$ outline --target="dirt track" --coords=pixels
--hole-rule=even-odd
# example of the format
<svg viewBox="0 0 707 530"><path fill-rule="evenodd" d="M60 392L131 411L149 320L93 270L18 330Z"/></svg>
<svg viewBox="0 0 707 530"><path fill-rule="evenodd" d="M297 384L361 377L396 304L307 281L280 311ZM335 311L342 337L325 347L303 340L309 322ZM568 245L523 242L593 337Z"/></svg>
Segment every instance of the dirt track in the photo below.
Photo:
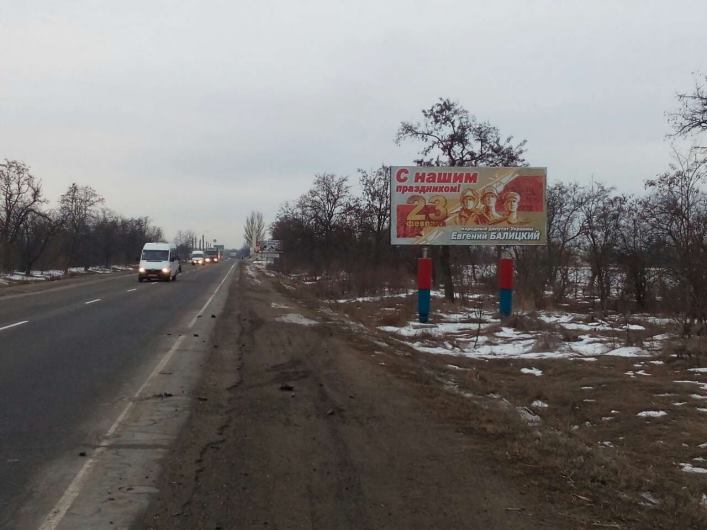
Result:
<svg viewBox="0 0 707 530"><path fill-rule="evenodd" d="M240 277L233 282L224 317L220 321L193 415L168 460L158 497L137 528L233 529L268 528L362 529L371 528L556 528L583 527L567 520L566 509L554 504L553 497L535 489L535 481L522 479L523 474L499 465L493 450L494 438L478 436L463 399L430 384L423 363L376 340L361 329L343 322L332 314L316 312L273 280L242 267ZM321 323L309 326L275 320L286 314L301 314Z"/></svg>

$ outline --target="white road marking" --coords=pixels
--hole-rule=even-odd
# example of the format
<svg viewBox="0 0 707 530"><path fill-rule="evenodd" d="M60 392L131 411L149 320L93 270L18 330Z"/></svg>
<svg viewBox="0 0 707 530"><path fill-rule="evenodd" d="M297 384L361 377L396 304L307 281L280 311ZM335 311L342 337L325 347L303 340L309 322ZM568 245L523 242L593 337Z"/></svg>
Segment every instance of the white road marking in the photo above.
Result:
<svg viewBox="0 0 707 530"><path fill-rule="evenodd" d="M0 331L3 331L12 328L28 323L30 321L21 321L9 325L3 326L5 327L0 327Z"/></svg>
<svg viewBox="0 0 707 530"><path fill-rule="evenodd" d="M96 299L89 301L85 302L86 306L88 304L90 304L101 301L103 299Z"/></svg>
<svg viewBox="0 0 707 530"><path fill-rule="evenodd" d="M88 477L91 470L101 456L112 444L110 438L120 426L132 409L135 403L149 383L168 363L185 338L185 336L180 336L160 361L126 406L105 435L97 448L84 464L67 488L62 496L40 526L38 530L53 530L58 526L80 492Z"/></svg>
<svg viewBox="0 0 707 530"><path fill-rule="evenodd" d="M225 281L235 266L236 264L234 263L221 281L216 288L213 293L201 309L197 313L188 325L188 329L191 329L194 325L199 316L200 316L210 303L218 292Z"/></svg>
<svg viewBox="0 0 707 530"><path fill-rule="evenodd" d="M129 289L125 292L132 292L137 290L137 288L131 288L133 289Z"/></svg>
<svg viewBox="0 0 707 530"><path fill-rule="evenodd" d="M133 408L135 403L152 379L163 370L183 341L186 336L181 336L175 342L126 406L105 435L94 452L87 460L69 485L57 503L44 520L38 530L55 530L60 523L71 506L80 493L89 476L91 470L104 452L111 446L110 438L117 430ZM192 328L198 316L206 309L220 289L236 264L234 263L201 309L187 327Z"/></svg>

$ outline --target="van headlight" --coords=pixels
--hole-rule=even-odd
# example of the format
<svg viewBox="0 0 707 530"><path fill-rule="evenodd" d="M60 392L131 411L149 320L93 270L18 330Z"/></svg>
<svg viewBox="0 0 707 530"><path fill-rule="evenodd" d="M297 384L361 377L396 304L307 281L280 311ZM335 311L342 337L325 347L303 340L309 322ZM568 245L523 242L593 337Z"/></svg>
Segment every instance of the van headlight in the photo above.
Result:
<svg viewBox="0 0 707 530"><path fill-rule="evenodd" d="M170 272L170 269L166 267L164 267L163 269L162 267L162 272L166 274Z"/></svg>
<svg viewBox="0 0 707 530"><path fill-rule="evenodd" d="M145 273L146 271L147 270L143 267L140 267L139 269L139 273Z"/></svg>

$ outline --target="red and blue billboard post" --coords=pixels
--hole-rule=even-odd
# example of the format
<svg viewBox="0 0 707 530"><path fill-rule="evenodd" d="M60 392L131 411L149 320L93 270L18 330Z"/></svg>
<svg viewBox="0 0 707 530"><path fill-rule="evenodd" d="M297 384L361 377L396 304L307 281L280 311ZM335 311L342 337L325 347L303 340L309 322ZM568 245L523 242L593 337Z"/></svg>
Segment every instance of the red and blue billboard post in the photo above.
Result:
<svg viewBox="0 0 707 530"><path fill-rule="evenodd" d="M426 249L423 249L423 257L417 259L418 269L418 308L419 322L425 323L429 320L430 306L430 294L432 279L432 260L427 255Z"/></svg>
<svg viewBox="0 0 707 530"><path fill-rule="evenodd" d="M390 170L391 214L391 245L445 246L450 245L469 246L488 246L547 245L546 187L547 167L392 166ZM499 312L503 318L512 315L513 281L513 260L505 256L498 262L499 294ZM425 253L418 261L418 308L420 322L427 322L430 310L431 262Z"/></svg>
<svg viewBox="0 0 707 530"><path fill-rule="evenodd" d="M513 259L506 257L499 259L498 266L499 296L499 312L502 317L509 317L512 313L513 276Z"/></svg>

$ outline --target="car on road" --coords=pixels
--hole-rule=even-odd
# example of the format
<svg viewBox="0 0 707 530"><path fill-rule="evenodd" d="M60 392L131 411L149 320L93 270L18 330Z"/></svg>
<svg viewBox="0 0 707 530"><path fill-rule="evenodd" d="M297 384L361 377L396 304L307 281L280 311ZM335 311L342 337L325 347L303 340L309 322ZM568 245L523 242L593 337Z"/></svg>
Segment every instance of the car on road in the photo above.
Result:
<svg viewBox="0 0 707 530"><path fill-rule="evenodd" d="M205 261L205 256L204 251L200 250L194 250L191 254L191 261L192 265L204 265Z"/></svg>
<svg viewBox="0 0 707 530"><path fill-rule="evenodd" d="M220 251L215 249L207 249L205 252L205 262L208 263L218 263L220 260Z"/></svg>
<svg viewBox="0 0 707 530"><path fill-rule="evenodd" d="M176 248L168 243L160 242L149 242L144 245L141 255L139 266L138 281L141 282L146 279L154 279L167 281L176 280L178 274L181 270L181 265L178 257Z"/></svg>

